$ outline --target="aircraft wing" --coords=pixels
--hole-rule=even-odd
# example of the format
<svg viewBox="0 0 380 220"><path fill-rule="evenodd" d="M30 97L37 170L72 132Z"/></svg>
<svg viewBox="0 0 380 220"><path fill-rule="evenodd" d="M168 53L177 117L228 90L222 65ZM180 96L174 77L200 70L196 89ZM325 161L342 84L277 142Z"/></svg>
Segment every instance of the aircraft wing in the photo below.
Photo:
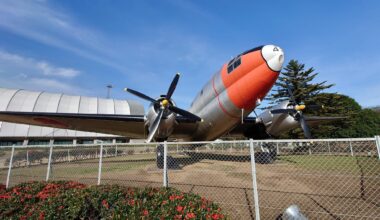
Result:
<svg viewBox="0 0 380 220"><path fill-rule="evenodd" d="M90 114L68 113L57 113L35 112L0 111L0 121L24 124L58 128L93 132L117 135L125 136L133 138L144 138L144 124L145 120L144 115L126 115L104 114Z"/></svg>
<svg viewBox="0 0 380 220"><path fill-rule="evenodd" d="M144 106L137 102L130 100L107 99L96 97L78 96L59 93L54 93L30 91L18 89L12 89L0 88L0 137L24 136L43 137L63 133L66 135L77 135L75 131L97 132L93 135L111 134L124 136L132 138L145 138L144 117L145 113ZM86 134L79 132L79 135Z"/></svg>
<svg viewBox="0 0 380 220"><path fill-rule="evenodd" d="M307 123L311 126L315 126L323 123L327 123L332 121L343 120L341 119L346 119L347 117L329 116L307 116L305 115L304 117Z"/></svg>

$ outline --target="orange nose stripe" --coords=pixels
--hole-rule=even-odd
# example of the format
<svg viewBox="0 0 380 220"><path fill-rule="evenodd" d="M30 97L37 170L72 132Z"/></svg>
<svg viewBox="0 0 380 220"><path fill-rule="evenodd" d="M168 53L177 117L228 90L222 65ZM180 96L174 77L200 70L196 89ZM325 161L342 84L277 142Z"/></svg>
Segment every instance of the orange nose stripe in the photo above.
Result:
<svg viewBox="0 0 380 220"><path fill-rule="evenodd" d="M224 84L225 88L227 88L233 84L240 79L247 73L261 65L265 61L262 56L260 50L241 56L241 65L239 66L234 70L230 73L227 72L227 64L224 65L221 72L223 84Z"/></svg>

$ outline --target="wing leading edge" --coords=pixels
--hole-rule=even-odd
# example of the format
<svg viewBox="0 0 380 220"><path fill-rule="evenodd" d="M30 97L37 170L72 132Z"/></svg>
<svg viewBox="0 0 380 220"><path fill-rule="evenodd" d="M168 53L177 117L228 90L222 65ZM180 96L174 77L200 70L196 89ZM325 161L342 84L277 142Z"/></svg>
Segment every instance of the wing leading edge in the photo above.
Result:
<svg viewBox="0 0 380 220"><path fill-rule="evenodd" d="M145 136L144 127L145 119L144 115L128 115L106 114L90 114L68 113L56 113L34 112L24 112L4 111L0 111L0 121L16 123L50 127L85 131L117 135L126 136L132 138L144 138Z"/></svg>

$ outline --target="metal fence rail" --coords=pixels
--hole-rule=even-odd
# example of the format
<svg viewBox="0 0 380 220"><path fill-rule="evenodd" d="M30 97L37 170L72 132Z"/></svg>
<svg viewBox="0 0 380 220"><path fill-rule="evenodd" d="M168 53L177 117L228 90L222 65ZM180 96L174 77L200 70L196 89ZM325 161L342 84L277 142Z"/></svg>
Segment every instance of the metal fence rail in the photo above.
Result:
<svg viewBox="0 0 380 220"><path fill-rule="evenodd" d="M0 181L8 187L30 180L73 180L92 185L114 183L130 186L145 187L145 186L158 187L166 186L173 187L185 192L193 192L218 203L226 213L233 219L279 219L286 208L294 204L310 219L350 219L355 218L380 219L380 138L376 137L359 139L286 140L197 142L122 144L106 144L102 143L87 145L24 146L0 147Z"/></svg>

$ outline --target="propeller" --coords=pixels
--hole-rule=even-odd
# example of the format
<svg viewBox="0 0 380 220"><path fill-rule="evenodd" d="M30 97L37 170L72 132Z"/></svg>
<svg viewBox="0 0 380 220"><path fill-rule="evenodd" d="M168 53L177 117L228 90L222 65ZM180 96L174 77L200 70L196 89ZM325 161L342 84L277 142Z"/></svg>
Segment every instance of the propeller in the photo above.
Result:
<svg viewBox="0 0 380 220"><path fill-rule="evenodd" d="M288 114L292 116L297 122L299 122L302 129L306 138L311 139L312 137L309 127L307 124L302 111L307 108L313 110L318 110L325 107L322 105L307 105L299 104L297 103L292 91L290 88L290 86L287 81L285 81L287 85L287 89L290 99L293 104L292 108L281 109L277 109L271 110L272 115L273 114Z"/></svg>
<svg viewBox="0 0 380 220"><path fill-rule="evenodd" d="M146 141L148 143L152 140L158 129L165 110L168 110L175 113L183 116L191 120L198 121L202 121L202 119L198 116L190 112L175 106L170 102L172 96L175 90L180 77L180 73L177 73L171 83L168 90L166 95L157 100L150 97L142 93L135 90L129 88L125 88L124 91L128 92L138 97L148 101L152 103L154 105L159 106L159 110L158 111L157 116L149 128L149 133L148 137Z"/></svg>

